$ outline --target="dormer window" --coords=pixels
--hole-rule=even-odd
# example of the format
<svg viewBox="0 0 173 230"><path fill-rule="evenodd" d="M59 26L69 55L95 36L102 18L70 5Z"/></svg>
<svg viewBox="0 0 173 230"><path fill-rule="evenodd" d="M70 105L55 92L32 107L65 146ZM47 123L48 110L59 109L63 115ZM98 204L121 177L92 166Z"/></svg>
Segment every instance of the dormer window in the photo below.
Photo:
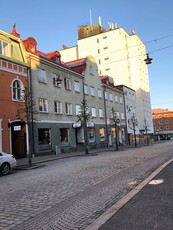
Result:
<svg viewBox="0 0 173 230"><path fill-rule="evenodd" d="M6 56L10 57L11 55L11 44L9 39L8 39L4 36L0 36L0 54Z"/></svg>
<svg viewBox="0 0 173 230"><path fill-rule="evenodd" d="M58 65L60 62L60 58L57 56L55 56L55 61Z"/></svg>
<svg viewBox="0 0 173 230"><path fill-rule="evenodd" d="M36 48L35 45L31 44L29 45L30 47L30 51L34 53L35 53Z"/></svg>

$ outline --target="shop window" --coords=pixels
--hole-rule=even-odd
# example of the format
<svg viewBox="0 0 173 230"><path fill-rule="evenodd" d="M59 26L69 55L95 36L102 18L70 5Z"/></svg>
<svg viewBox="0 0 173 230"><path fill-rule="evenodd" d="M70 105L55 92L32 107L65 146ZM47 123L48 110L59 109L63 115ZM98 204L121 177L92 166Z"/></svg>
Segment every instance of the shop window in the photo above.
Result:
<svg viewBox="0 0 173 230"><path fill-rule="evenodd" d="M89 142L90 143L94 143L95 141L95 128L88 128Z"/></svg>
<svg viewBox="0 0 173 230"><path fill-rule="evenodd" d="M38 137L39 145L50 145L50 139L51 133L51 129L38 129Z"/></svg>
<svg viewBox="0 0 173 230"><path fill-rule="evenodd" d="M101 128L99 129L100 141L105 141L105 129L104 128Z"/></svg>
<svg viewBox="0 0 173 230"><path fill-rule="evenodd" d="M60 131L61 143L68 143L69 141L69 129L67 128L60 128Z"/></svg>

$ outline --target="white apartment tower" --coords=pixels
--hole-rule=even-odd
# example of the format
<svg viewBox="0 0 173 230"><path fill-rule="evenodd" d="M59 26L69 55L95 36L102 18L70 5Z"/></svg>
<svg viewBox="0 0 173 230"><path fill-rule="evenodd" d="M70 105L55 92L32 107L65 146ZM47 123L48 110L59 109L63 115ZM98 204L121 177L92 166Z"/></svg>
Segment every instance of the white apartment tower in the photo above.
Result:
<svg viewBox="0 0 173 230"><path fill-rule="evenodd" d="M117 27L115 28L113 23L109 23L110 27L111 28L105 29L99 24L92 25L86 26L80 26L78 30L78 45L69 48L64 46L64 49L60 51L61 55L61 60L65 62L85 57L89 55L93 56L97 62L98 66L98 70L100 75L104 75L111 76L114 80L114 85L124 85L131 88L136 91L136 107L134 111L138 121L138 126L139 134L144 128L144 121L147 122L147 133L153 133L153 126L151 110L150 92L149 85L148 70L147 66L144 61L146 57L146 51L145 46L137 35L133 30L130 35L121 27Z"/></svg>

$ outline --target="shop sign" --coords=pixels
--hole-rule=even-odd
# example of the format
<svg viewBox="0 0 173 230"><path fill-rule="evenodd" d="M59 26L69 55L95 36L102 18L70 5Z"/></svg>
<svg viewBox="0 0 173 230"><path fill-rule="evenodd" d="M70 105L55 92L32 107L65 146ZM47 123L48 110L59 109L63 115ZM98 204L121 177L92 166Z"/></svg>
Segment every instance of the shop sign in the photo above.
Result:
<svg viewBox="0 0 173 230"><path fill-rule="evenodd" d="M86 123L86 126L89 127L95 127L95 123L90 121Z"/></svg>
<svg viewBox="0 0 173 230"><path fill-rule="evenodd" d="M73 123L72 127L74 128L78 128L81 127L81 123Z"/></svg>

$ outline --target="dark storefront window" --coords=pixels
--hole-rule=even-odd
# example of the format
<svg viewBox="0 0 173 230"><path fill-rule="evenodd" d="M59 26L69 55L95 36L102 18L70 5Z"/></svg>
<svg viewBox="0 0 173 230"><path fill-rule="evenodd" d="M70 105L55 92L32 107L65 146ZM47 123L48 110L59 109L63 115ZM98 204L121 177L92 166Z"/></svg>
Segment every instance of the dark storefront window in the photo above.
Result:
<svg viewBox="0 0 173 230"><path fill-rule="evenodd" d="M39 145L50 145L50 139L51 133L51 129L38 129L38 135Z"/></svg>

